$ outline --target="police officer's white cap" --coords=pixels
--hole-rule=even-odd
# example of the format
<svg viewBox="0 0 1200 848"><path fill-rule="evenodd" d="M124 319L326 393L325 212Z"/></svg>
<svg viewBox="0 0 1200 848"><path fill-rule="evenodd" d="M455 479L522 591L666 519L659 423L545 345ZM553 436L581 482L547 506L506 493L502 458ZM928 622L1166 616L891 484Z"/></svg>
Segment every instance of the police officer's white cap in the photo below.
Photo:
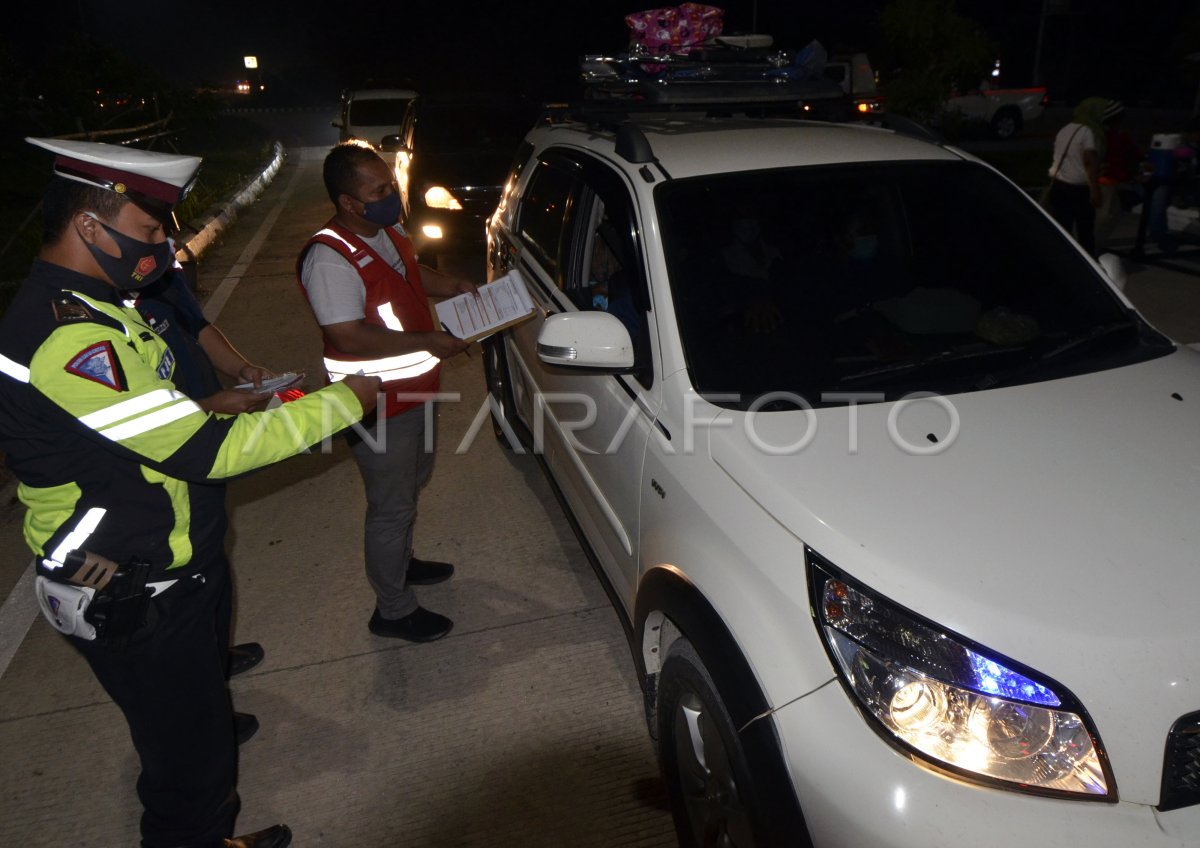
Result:
<svg viewBox="0 0 1200 848"><path fill-rule="evenodd" d="M198 157L152 151L102 143L48 138L25 138L28 142L55 153L54 172L62 177L89 184L121 194L152 212L168 213L184 198L194 182L202 160Z"/></svg>

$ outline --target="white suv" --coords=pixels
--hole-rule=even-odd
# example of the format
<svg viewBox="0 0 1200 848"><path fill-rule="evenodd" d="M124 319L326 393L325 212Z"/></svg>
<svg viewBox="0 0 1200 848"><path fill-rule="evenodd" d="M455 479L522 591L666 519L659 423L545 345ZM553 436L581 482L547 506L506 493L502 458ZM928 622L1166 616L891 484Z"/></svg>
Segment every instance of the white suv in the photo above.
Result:
<svg viewBox="0 0 1200 848"><path fill-rule="evenodd" d="M1200 359L1147 325L1121 293L1115 256L1093 263L1029 197L991 168L956 150L872 126L678 114L615 116L555 118L529 132L489 229L489 277L517 269L539 307L536 317L488 341L484 360L497 434L517 451L538 454L625 622L682 845L951 846L1179 846L1200 844Z"/></svg>

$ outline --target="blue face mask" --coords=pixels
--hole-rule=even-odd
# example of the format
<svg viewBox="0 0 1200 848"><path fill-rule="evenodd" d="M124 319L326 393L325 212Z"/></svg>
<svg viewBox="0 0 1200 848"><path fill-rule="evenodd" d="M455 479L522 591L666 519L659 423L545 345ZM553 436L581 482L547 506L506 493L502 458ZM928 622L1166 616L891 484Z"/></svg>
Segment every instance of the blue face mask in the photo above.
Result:
<svg viewBox="0 0 1200 848"><path fill-rule="evenodd" d="M364 210L361 216L368 221L381 227L388 227L397 223L399 219L402 205L400 195L394 191L382 199L364 204Z"/></svg>
<svg viewBox="0 0 1200 848"><path fill-rule="evenodd" d="M850 251L850 255L853 260L859 262L865 262L876 258L878 251L878 237L873 235L855 237L853 244Z"/></svg>

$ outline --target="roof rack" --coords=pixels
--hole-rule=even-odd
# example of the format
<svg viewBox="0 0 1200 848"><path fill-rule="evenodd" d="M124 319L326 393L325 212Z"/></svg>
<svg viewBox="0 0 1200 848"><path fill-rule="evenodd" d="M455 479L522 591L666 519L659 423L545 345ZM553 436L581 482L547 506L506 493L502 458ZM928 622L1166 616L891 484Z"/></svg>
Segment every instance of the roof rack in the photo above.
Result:
<svg viewBox="0 0 1200 848"><path fill-rule="evenodd" d="M803 65L793 64L789 54L752 48L736 48L718 44L694 48L683 54L654 55L638 52L611 55L590 54L583 57L581 67L586 99L642 102L665 106L706 106L714 104L794 104L817 100L841 99L845 95L840 86Z"/></svg>
<svg viewBox="0 0 1200 848"><path fill-rule="evenodd" d="M798 96L796 90L787 95L781 91L775 97L757 96L751 91L742 91L716 86L708 87L700 86L687 91L685 96L668 97L660 100L635 97L622 98L585 96L584 101L568 103L549 103L544 106L541 121L550 124L576 122L599 129L611 131L639 116L667 115L680 116L685 114L699 117L720 118L743 116L750 118L786 117L831 122L861 122L850 101L843 96L806 98Z"/></svg>

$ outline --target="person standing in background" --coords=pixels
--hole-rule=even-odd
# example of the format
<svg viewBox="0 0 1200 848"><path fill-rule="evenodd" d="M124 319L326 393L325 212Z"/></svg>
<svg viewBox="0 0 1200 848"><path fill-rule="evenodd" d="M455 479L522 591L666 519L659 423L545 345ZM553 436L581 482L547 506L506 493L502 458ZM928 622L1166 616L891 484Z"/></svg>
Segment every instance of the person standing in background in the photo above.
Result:
<svg viewBox="0 0 1200 848"><path fill-rule="evenodd" d="M1094 97L1083 100L1075 110L1072 121L1063 127L1055 137L1053 160L1049 173L1052 180L1048 203L1050 214L1091 255L1095 255L1095 211L1101 205L1100 168L1105 149L1105 135L1104 122L1106 111L1115 101Z"/></svg>
<svg viewBox="0 0 1200 848"><path fill-rule="evenodd" d="M1102 122L1105 128L1104 153L1100 168L1099 179L1101 202L1096 215L1095 249L1100 253L1106 248L1124 207L1122 194L1134 191L1140 180L1140 165L1145 157L1133 137L1122 125L1125 112L1124 105L1118 101L1109 101L1102 116Z"/></svg>

